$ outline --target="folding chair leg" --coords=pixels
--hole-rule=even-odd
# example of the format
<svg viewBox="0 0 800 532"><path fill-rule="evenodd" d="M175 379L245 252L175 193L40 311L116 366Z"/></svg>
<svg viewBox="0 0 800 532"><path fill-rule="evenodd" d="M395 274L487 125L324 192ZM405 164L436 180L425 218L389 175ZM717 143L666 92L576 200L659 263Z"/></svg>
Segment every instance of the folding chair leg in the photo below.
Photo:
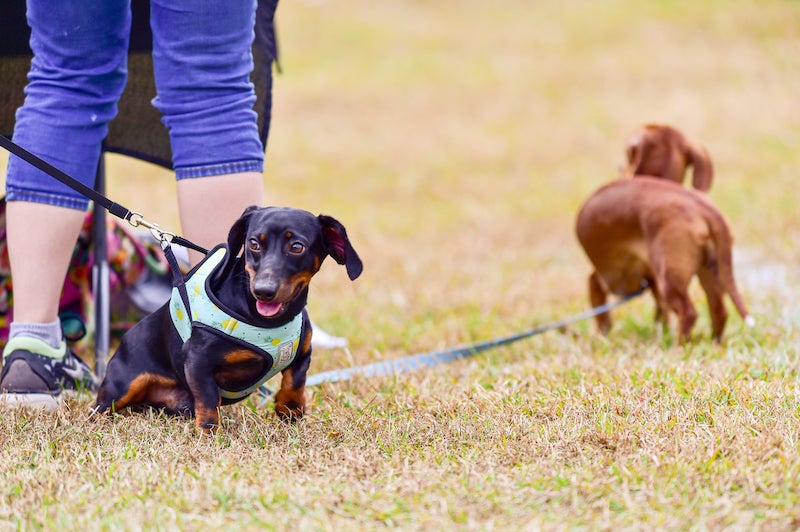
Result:
<svg viewBox="0 0 800 532"><path fill-rule="evenodd" d="M110 349L110 291L109 268L107 257L106 212L104 208L96 204L93 208L93 225L94 261L92 275L92 290L94 298L94 329L95 351L95 372L99 379L104 377ZM105 194L105 155L101 154L97 171L95 187L100 193Z"/></svg>

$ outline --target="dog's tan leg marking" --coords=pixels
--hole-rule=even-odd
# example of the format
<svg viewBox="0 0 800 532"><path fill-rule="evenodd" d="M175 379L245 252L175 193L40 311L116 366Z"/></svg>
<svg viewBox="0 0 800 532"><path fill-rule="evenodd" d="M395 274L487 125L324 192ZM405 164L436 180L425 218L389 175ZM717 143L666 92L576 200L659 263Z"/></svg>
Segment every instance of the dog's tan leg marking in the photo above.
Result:
<svg viewBox="0 0 800 532"><path fill-rule="evenodd" d="M233 379L241 378L242 372L250 371L245 364L250 363L257 363L263 360L262 356L248 349L241 349L224 354L224 362L219 369L216 370L215 375L218 383L223 387Z"/></svg>
<svg viewBox="0 0 800 532"><path fill-rule="evenodd" d="M220 426L219 417L219 407L211 408L206 408L196 404L195 409L195 414L196 418L195 423L196 428L207 434L213 434L217 432Z"/></svg>
<svg viewBox="0 0 800 532"><path fill-rule="evenodd" d="M226 365L234 365L239 363L250 362L254 360L260 360L260 356L252 351L248 349L240 349L238 350L232 351L224 355L224 360Z"/></svg>
<svg viewBox="0 0 800 532"><path fill-rule="evenodd" d="M126 394L114 402L113 409L118 410L134 404L146 404L163 405L167 408L177 410L182 404L183 394L178 393L178 385L176 380L161 375L150 373L145 373L138 376L131 381Z"/></svg>
<svg viewBox="0 0 800 532"><path fill-rule="evenodd" d="M220 421L219 408L221 404L221 398L217 390L216 382L204 376L203 380L198 381L198 375L190 372L186 370L186 377L188 386L195 400L195 427L206 434L212 434L217 432L220 426ZM198 385L199 382L203 382L203 386Z"/></svg>
<svg viewBox="0 0 800 532"><path fill-rule="evenodd" d="M276 402L275 411L277 416L282 419L290 421L302 418L305 412L305 401L304 386L295 389L293 381L293 372L291 368L286 368L282 373L281 388L276 395Z"/></svg>

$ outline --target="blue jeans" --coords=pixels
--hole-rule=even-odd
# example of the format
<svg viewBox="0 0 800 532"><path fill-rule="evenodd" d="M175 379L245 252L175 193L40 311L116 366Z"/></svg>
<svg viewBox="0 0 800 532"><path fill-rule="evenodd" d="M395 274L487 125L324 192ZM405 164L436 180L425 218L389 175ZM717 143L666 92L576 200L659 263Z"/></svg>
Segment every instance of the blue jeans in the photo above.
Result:
<svg viewBox="0 0 800 532"><path fill-rule="evenodd" d="M253 68L252 47L254 32L256 0L151 0L153 59L157 97L152 101L162 114L162 122L169 129L174 168L178 179L263 170L264 149L258 134L255 93L249 76ZM24 104L17 112L13 140L88 186L93 186L102 145L127 79L127 58L131 20L129 0L77 0L63 1L27 0L27 15L31 33L31 47L34 52ZM28 201L86 210L88 199L16 157L10 157L7 175L7 199Z"/></svg>

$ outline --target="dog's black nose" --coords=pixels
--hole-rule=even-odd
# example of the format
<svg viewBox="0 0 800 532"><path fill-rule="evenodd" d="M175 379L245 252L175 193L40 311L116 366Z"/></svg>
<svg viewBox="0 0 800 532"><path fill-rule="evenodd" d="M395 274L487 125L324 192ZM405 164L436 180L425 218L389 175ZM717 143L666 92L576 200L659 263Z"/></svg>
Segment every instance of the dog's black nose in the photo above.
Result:
<svg viewBox="0 0 800 532"><path fill-rule="evenodd" d="M256 298L263 301L272 301L276 297L279 287L277 283L257 283L253 288L253 292Z"/></svg>
<svg viewBox="0 0 800 532"><path fill-rule="evenodd" d="M257 299L265 301L271 301L275 298L277 291L272 289L256 289L255 292Z"/></svg>

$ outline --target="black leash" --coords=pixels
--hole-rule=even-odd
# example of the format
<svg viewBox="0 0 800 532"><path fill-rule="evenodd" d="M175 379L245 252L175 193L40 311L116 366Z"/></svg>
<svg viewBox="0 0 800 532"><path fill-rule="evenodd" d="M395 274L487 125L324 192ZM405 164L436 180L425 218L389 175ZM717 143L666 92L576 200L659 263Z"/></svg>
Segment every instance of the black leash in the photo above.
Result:
<svg viewBox="0 0 800 532"><path fill-rule="evenodd" d="M146 221L140 213L132 211L121 205L112 201L92 188L87 186L0 134L0 146L47 174L73 189L104 208L113 215L126 221L135 228L141 226L150 230L160 242L174 244L189 248L204 254L209 253L206 249L180 236L161 230L157 224Z"/></svg>
<svg viewBox="0 0 800 532"><path fill-rule="evenodd" d="M623 295L619 300L601 305L563 320L540 326L515 334L438 351L431 351L344 369L327 371L309 376L306 381L307 386L319 385L324 382L337 382L351 380L357 377L361 378L387 376L395 374L400 374L466 359L488 350L510 344L548 331L562 328L570 324L578 322L609 311L622 305L639 296L646 290L648 286L644 285L634 293ZM262 385L257 392L262 398L258 406L263 406L273 391Z"/></svg>

